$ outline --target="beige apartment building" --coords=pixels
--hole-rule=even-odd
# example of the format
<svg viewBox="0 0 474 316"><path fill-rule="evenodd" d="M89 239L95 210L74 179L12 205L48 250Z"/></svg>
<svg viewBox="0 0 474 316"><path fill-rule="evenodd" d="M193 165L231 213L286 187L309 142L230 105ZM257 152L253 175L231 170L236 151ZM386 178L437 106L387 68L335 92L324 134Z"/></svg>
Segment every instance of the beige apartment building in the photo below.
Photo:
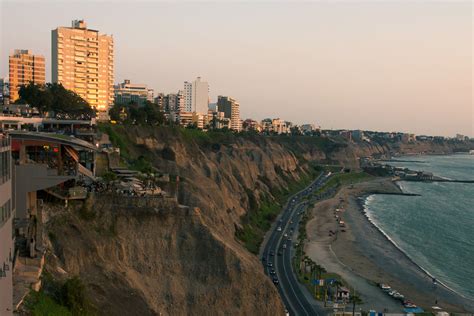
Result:
<svg viewBox="0 0 474 316"><path fill-rule="evenodd" d="M22 85L28 84L31 82L38 84L45 84L45 60L44 56L38 55L33 55L30 50L15 49L13 54L9 56L9 72L10 94L10 103L15 102L19 97L19 90Z"/></svg>
<svg viewBox="0 0 474 316"><path fill-rule="evenodd" d="M242 127L240 116L239 103L234 99L230 97L226 96L218 96L217 108L219 112L223 112L225 118L230 119L230 129L237 131L241 131Z"/></svg>
<svg viewBox="0 0 474 316"><path fill-rule="evenodd" d="M91 106L102 112L106 112L113 103L114 95L114 46L113 37L109 35L101 34L96 30L88 29L86 23L82 20L74 20L71 27L59 27L52 31L52 82L60 83L67 89L74 91L87 101Z"/></svg>

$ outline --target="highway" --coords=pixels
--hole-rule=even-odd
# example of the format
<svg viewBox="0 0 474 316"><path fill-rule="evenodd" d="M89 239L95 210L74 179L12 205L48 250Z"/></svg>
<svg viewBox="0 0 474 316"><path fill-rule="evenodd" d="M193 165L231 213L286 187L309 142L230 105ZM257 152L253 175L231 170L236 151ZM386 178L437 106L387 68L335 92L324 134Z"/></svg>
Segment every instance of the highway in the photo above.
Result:
<svg viewBox="0 0 474 316"><path fill-rule="evenodd" d="M299 222L305 210L307 202L301 200L322 186L329 176L329 174L321 174L317 179L306 188L291 197L285 207L276 224L272 226L271 234L264 244L264 249L262 259L266 274L271 278L277 287L282 298L286 308L291 316L296 315L324 315L328 313L323 308L318 306L306 288L301 287L293 270L291 262L294 253L293 242L296 238Z"/></svg>

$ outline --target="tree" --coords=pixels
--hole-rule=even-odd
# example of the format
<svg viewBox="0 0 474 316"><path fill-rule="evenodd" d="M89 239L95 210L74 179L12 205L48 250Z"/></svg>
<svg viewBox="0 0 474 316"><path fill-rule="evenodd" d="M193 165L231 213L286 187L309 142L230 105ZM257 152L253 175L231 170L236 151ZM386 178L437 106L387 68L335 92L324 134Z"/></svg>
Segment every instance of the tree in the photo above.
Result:
<svg viewBox="0 0 474 316"><path fill-rule="evenodd" d="M301 131L300 130L297 126L292 126L290 129L291 135L294 136L298 136L302 135Z"/></svg>
<svg viewBox="0 0 474 316"><path fill-rule="evenodd" d="M126 120L129 115L128 111L126 106L122 104L114 104L112 108L110 108L109 113L110 118L115 121L119 121L121 122Z"/></svg>
<svg viewBox="0 0 474 316"><path fill-rule="evenodd" d="M84 119L89 119L95 116L95 112L88 103L88 102L81 97L76 93L70 90L65 89L61 84L53 83L49 83L46 85L50 92L53 97L51 108L56 114L56 116L59 116L63 118Z"/></svg>
<svg viewBox="0 0 474 316"><path fill-rule="evenodd" d="M53 97L50 92L45 85L41 85L31 82L26 85L22 85L19 90L19 99L14 103L21 104L27 103L32 106L37 108L40 113L43 114L51 110L52 107Z"/></svg>
<svg viewBox="0 0 474 316"><path fill-rule="evenodd" d="M36 84L31 81L29 84L21 86L19 90L20 99L15 103L26 103L37 108L40 113L44 114L48 112L54 111L55 117L59 118L76 119L89 119L95 116L95 110L91 108L87 101L74 92L66 89L61 84L55 83L49 83L45 85Z"/></svg>
<svg viewBox="0 0 474 316"><path fill-rule="evenodd" d="M150 125L160 125L164 123L165 119L163 112L161 112L159 106L156 104L146 100L143 108L146 115L146 122Z"/></svg>
<svg viewBox="0 0 474 316"><path fill-rule="evenodd" d="M129 106L129 118L127 121L131 122L132 124L143 125L146 123L146 113L143 108L139 107L139 105L135 103L134 103L130 105Z"/></svg>

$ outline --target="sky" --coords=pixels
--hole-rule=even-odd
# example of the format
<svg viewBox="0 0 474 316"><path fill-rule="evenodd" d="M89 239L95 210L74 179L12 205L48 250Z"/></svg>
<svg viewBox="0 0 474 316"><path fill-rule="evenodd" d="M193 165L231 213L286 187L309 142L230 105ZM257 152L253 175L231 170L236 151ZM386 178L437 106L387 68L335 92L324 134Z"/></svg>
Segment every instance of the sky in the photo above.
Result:
<svg viewBox="0 0 474 316"><path fill-rule="evenodd" d="M419 134L453 136L458 133L474 137L473 72L473 1L295 1L198 1L80 1L0 1L0 77L8 77L8 55L16 48L29 49L46 57L46 78L51 79L51 30L59 26L70 26L72 19L85 19L88 27L113 35L115 44L115 82L126 80L147 84L157 92L174 93L183 88L183 82L192 80L198 76L209 82L211 102L215 102L218 94L232 96L240 102L241 117L258 119L277 117L296 123L315 123L325 129L354 129L409 132Z"/></svg>

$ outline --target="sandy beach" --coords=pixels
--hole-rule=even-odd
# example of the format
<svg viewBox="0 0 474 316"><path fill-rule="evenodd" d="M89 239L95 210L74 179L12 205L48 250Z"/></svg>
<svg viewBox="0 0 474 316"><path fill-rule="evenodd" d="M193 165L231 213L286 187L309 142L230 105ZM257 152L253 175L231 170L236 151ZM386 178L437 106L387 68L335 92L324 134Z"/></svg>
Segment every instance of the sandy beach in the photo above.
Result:
<svg viewBox="0 0 474 316"><path fill-rule="evenodd" d="M432 307L436 305L445 311L465 313L474 312L474 302L466 299L439 284L435 287L432 282L432 278L423 271L392 243L367 219L362 210L359 198L375 192L380 193L401 193L400 188L389 178L378 178L369 181L342 188L335 197L318 203L311 211L311 219L307 224L307 233L309 241L305 244L305 250L308 256L331 272L339 273L358 293L365 303L357 307L366 310L371 309L395 313L403 311L403 307L400 302L394 299L377 287L376 283L384 283L388 284L426 311L434 311ZM342 209L339 214L346 224L345 232L338 231L337 236L329 236L329 230L336 231L338 226L334 212L336 208Z"/></svg>

